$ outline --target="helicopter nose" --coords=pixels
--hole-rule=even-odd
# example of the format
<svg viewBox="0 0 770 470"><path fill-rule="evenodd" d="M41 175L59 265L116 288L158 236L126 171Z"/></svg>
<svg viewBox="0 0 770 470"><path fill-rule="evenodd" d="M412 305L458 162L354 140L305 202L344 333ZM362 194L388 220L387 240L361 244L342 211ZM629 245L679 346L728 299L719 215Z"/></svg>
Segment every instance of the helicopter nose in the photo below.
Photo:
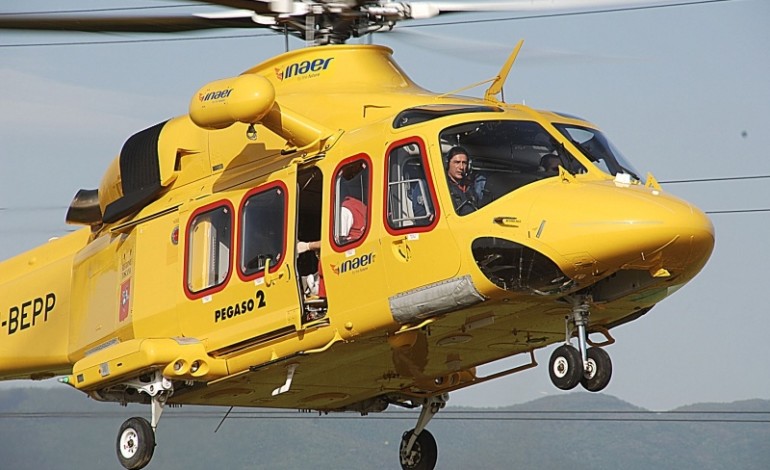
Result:
<svg viewBox="0 0 770 470"><path fill-rule="evenodd" d="M684 283L700 271L709 258L714 246L714 228L708 217L692 204L662 192L644 187L619 188L612 184L584 184L582 188L563 188L571 194L559 199L568 202L557 210L563 214L565 210L573 215L562 219L564 223L552 223L559 219L554 212L554 205L546 201L539 201L532 206L531 216L541 220L540 240L559 252L566 264L564 272L577 280L619 270L643 270L658 278L677 278ZM544 217L537 217L540 212Z"/></svg>

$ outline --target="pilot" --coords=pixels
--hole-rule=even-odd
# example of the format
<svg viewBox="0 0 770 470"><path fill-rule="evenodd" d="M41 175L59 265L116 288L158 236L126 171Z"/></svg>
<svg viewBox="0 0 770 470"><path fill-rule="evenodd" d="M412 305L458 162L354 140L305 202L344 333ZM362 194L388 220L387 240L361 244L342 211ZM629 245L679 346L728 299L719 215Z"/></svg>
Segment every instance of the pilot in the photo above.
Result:
<svg viewBox="0 0 770 470"><path fill-rule="evenodd" d="M447 179L450 192L455 210L460 215L465 215L473 212L483 205L482 201L484 190L485 178L481 175L475 175L470 172L470 165L469 154L463 147L455 146L450 149L447 154Z"/></svg>
<svg viewBox="0 0 770 470"><path fill-rule="evenodd" d="M559 166L562 164L561 160L557 155L553 154L546 154L541 158L540 163L540 167L542 167L544 172L548 174L548 176L557 174L559 170Z"/></svg>

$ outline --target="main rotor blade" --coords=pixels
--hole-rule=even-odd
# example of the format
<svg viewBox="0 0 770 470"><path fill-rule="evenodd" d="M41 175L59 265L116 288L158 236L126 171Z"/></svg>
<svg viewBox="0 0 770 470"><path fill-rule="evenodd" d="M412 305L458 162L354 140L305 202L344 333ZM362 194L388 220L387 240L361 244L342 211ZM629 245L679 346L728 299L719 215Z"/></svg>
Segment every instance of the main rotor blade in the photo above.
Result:
<svg viewBox="0 0 770 470"><path fill-rule="evenodd" d="M62 15L48 15L44 16L28 15L0 15L0 29L59 31L101 32L168 33L203 30L221 28L257 28L266 26L257 23L249 16L243 15L224 18L198 15L190 16L121 16L115 17L107 16L69 17Z"/></svg>
<svg viewBox="0 0 770 470"><path fill-rule="evenodd" d="M238 9L222 13L157 16L119 16L95 15L80 16L66 13L37 15L33 13L15 14L0 14L0 29L95 32L158 33L169 33L224 28L253 28L268 27L272 23L257 15L273 15L293 12L294 5L292 0L194 0L204 4L228 7Z"/></svg>
<svg viewBox="0 0 770 470"><path fill-rule="evenodd" d="M508 0L510 1L476 2L426 2L418 1L403 3L409 7L410 13L409 18L416 19L427 19L445 13L474 12L489 12L500 11L517 12L563 10L583 10L613 7L628 7L674 4L678 2L669 0L594 0Z"/></svg>
<svg viewBox="0 0 770 470"><path fill-rule="evenodd" d="M243 10L249 10L259 14L280 13L289 13L293 11L293 0L194 0L202 3L223 6Z"/></svg>

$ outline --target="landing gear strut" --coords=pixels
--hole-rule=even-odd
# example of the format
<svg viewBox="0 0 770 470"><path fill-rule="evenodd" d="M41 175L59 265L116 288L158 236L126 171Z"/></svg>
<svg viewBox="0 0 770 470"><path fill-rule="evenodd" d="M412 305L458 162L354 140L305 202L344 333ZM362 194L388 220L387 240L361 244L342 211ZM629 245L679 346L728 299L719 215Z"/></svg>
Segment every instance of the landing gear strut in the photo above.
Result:
<svg viewBox="0 0 770 470"><path fill-rule="evenodd" d="M438 411L444 407L448 398L448 393L425 399L417 424L414 429L405 432L402 436L400 447L400 462L403 470L433 470L437 462L438 451L436 441L430 432L425 429L428 423Z"/></svg>
<svg viewBox="0 0 770 470"><path fill-rule="evenodd" d="M155 431L166 402L173 392L173 384L157 370L151 376L129 382L124 385L151 396L152 418L152 423L141 417L133 417L125 421L121 426L118 433L116 445L117 457L122 466L129 470L138 470L146 466L150 461L153 455L155 446Z"/></svg>
<svg viewBox="0 0 770 470"><path fill-rule="evenodd" d="M603 390L609 383L612 372L612 365L609 355L599 347L588 347L588 336L587 332L590 296L581 296L573 300L572 315L565 317L565 344L559 347L552 353L549 363L549 374L553 384L563 390L570 390L580 384L588 391L597 392ZM574 330L571 325L577 329L578 348L576 349L571 343L572 334Z"/></svg>

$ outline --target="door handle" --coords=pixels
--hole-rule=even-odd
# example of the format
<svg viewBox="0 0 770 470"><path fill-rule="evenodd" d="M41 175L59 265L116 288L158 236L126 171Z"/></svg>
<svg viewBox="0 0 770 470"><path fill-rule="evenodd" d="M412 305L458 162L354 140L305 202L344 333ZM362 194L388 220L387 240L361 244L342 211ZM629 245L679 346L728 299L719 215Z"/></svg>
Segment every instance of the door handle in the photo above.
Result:
<svg viewBox="0 0 770 470"><path fill-rule="evenodd" d="M494 223L506 227L518 228L521 223L520 219L514 216L498 216L493 219Z"/></svg>
<svg viewBox="0 0 770 470"><path fill-rule="evenodd" d="M411 250L410 246L408 242L408 236L403 237L393 241L393 251L396 257L400 258L403 261L409 261L411 257Z"/></svg>
<svg viewBox="0 0 770 470"><path fill-rule="evenodd" d="M268 258L265 265L264 272L264 276L265 284L268 288L277 282L277 281L281 279L286 275L287 282L291 278L289 265L286 262L283 267L274 273L270 273L269 269L271 260L272 259Z"/></svg>

